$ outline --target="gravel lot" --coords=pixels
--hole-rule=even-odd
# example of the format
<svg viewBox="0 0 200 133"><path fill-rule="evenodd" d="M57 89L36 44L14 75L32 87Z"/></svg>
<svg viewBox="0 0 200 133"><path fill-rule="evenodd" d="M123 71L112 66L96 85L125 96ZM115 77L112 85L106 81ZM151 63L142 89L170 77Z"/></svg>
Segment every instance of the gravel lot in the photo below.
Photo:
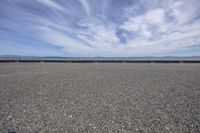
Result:
<svg viewBox="0 0 200 133"><path fill-rule="evenodd" d="M18 133L47 133L51 132L60 133L64 132L71 133L82 133L87 132L96 133L130 133L134 132L145 133L153 132L160 133L170 132L183 133L195 133L200 132L200 64L152 64L106 63L16 63L0 63L0 132L5 133L10 131L14 131Z"/></svg>

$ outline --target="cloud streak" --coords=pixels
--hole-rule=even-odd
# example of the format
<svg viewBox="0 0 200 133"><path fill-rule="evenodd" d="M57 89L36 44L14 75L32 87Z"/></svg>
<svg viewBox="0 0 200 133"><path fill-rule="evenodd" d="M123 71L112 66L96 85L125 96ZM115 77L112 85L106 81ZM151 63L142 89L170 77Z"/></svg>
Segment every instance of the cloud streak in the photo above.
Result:
<svg viewBox="0 0 200 133"><path fill-rule="evenodd" d="M90 15L90 8L89 1L87 0L79 0L83 7L84 7L85 11L87 14L88 15Z"/></svg>
<svg viewBox="0 0 200 133"><path fill-rule="evenodd" d="M6 0L0 2L0 39L1 43L0 45L2 54L9 54L9 48L5 46L9 43L9 47L13 47L10 51L14 54L13 50L16 45L35 54L37 52L31 52L31 48L38 48L38 54L41 54L40 48L42 47L42 50L51 48L51 52L43 51L49 56L52 51L52 55L71 56L114 56L118 57L123 56L148 56L171 55L171 53L180 53L177 55L185 55L184 50L188 56L188 51L190 51L190 55L193 55L194 47L200 47L200 8L199 10L200 2L197 0L177 0L163 1L161 2L157 0L148 1L140 0L135 1L129 0L110 0L106 1L88 0L70 0L66 1L58 0L42 0L28 1L22 0L10 1ZM6 47L6 51L2 49Z"/></svg>
<svg viewBox="0 0 200 133"><path fill-rule="evenodd" d="M65 12L65 9L60 5L55 2L56 1L50 0L35 0L39 2L40 2L40 3L45 5L51 8L57 9L57 10Z"/></svg>

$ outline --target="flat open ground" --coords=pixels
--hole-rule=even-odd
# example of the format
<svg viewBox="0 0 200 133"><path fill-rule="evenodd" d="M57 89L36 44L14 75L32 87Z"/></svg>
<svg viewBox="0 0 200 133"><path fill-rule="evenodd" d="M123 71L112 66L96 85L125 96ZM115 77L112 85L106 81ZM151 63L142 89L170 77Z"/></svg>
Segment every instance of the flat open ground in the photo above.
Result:
<svg viewBox="0 0 200 133"><path fill-rule="evenodd" d="M104 133L111 132L115 133L144 132L174 132L187 133L191 132L195 133L200 132L200 64L148 64L114 63L24 63L0 63L0 132L15 131L18 133L45 133L52 132L59 133L66 132L73 133L92 132Z"/></svg>

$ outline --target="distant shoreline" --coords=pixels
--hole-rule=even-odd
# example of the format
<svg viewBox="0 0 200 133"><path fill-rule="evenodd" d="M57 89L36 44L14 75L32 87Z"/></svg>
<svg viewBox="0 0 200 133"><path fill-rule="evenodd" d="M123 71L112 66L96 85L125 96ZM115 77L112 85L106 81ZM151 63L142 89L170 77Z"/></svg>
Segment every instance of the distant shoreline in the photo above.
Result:
<svg viewBox="0 0 200 133"><path fill-rule="evenodd" d="M150 60L146 59L148 60L143 59L141 60L137 59L133 60L135 59L128 59L124 60L116 59L113 60L109 59L71 59L59 60L47 59L43 60L39 59L30 59L32 60L26 59L18 59L20 60L14 59L15 60L11 59L2 59L4 60L0 60L0 63L15 63L13 62L20 63L38 63L42 62L47 63L200 63L200 60L192 59L176 60L178 59L169 59L159 60L161 59Z"/></svg>

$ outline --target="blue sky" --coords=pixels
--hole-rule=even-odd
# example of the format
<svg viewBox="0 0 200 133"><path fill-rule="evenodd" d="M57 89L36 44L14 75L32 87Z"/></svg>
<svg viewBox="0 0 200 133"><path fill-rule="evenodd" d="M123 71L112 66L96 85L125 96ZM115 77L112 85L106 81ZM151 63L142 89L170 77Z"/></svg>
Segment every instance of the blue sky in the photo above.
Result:
<svg viewBox="0 0 200 133"><path fill-rule="evenodd" d="M0 55L23 55L46 56L110 56L114 57L139 56L185 56L200 55L200 0L0 0Z"/></svg>

